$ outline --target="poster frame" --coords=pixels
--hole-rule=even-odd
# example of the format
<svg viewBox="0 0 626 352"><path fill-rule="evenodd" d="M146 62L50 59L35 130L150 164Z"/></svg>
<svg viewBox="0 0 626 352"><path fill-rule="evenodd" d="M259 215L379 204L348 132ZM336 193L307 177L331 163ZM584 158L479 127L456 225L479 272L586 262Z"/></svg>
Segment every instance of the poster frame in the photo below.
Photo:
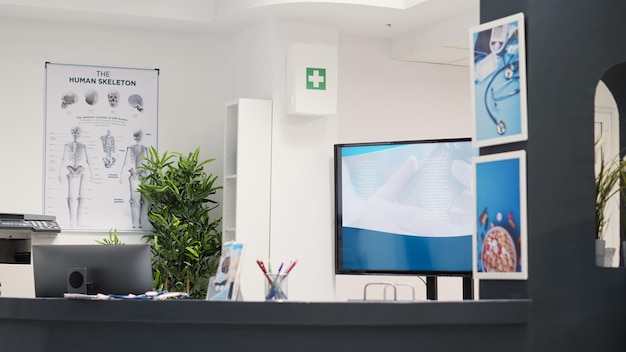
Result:
<svg viewBox="0 0 626 352"><path fill-rule="evenodd" d="M524 14L521 12L472 27L469 29L471 114L473 130L472 140L475 147L483 147L528 140L527 115L526 52L525 37ZM485 38L489 38L487 46L485 44Z"/></svg>
<svg viewBox="0 0 626 352"><path fill-rule="evenodd" d="M472 245L473 276L478 279L515 279L524 280L528 278L527 207L526 151L522 150L476 157L473 160L473 174L475 182L474 203L474 216L475 224L473 228ZM490 271L485 271L482 260L483 251L490 248L483 248L485 240L499 234L506 238L513 241L508 244L513 244L515 251L515 271L506 272ZM494 251L500 254L507 252L503 250Z"/></svg>

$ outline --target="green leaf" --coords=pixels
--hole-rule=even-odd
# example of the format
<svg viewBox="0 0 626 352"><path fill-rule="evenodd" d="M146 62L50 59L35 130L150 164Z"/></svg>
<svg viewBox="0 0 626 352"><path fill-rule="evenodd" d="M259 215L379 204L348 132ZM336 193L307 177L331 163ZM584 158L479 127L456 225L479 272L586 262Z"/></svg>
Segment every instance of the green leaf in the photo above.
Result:
<svg viewBox="0 0 626 352"><path fill-rule="evenodd" d="M118 236L117 229L113 229L109 230L109 235L107 239L106 237L101 240L96 240L96 243L103 245L124 245L124 243L120 241Z"/></svg>
<svg viewBox="0 0 626 352"><path fill-rule="evenodd" d="M608 203L615 194L620 193L623 197L625 194L626 186L625 179L626 161L622 160L619 155L611 162L607 162L601 154L601 158L595 181L595 193L596 197L595 206L595 216L596 238L600 239L603 238L605 227L608 221L606 217L606 211L608 207Z"/></svg>

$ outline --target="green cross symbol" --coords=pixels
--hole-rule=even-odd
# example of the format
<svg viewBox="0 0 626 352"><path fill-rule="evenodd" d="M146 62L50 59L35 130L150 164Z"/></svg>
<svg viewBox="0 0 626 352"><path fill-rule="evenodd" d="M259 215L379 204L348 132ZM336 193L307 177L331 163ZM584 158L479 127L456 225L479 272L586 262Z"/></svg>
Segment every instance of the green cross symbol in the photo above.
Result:
<svg viewBox="0 0 626 352"><path fill-rule="evenodd" d="M306 67L306 89L319 90L326 90L326 69L322 68L312 68Z"/></svg>

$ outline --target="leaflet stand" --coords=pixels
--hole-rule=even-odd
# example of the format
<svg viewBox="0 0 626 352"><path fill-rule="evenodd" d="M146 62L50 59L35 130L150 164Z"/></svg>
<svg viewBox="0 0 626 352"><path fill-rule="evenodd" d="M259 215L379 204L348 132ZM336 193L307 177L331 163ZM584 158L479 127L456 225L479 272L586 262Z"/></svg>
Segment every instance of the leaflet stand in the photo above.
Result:
<svg viewBox="0 0 626 352"><path fill-rule="evenodd" d="M415 301L415 289L413 285L406 283L377 282L368 283L364 286L363 293L363 300L368 302L367 294L369 286L383 286L383 301L397 301L397 290L398 286L407 287L411 289L412 298L411 301ZM387 291L388 287L392 289L393 297L391 300L387 299Z"/></svg>

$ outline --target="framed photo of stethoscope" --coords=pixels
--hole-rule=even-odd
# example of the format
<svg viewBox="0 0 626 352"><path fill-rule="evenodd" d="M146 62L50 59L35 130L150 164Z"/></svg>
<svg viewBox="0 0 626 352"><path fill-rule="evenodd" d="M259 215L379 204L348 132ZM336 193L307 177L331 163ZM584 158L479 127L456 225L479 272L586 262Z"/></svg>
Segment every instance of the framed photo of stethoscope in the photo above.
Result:
<svg viewBox="0 0 626 352"><path fill-rule="evenodd" d="M473 254L473 277L480 279L527 279L528 275L527 250L527 213L526 184L526 154L524 150L473 157L473 164L475 185L474 196Z"/></svg>
<svg viewBox="0 0 626 352"><path fill-rule="evenodd" d="M469 36L471 53L470 58L471 92L472 117L474 130L472 139L474 146L479 147L509 143L527 140L527 112L524 13L519 13L470 28Z"/></svg>

